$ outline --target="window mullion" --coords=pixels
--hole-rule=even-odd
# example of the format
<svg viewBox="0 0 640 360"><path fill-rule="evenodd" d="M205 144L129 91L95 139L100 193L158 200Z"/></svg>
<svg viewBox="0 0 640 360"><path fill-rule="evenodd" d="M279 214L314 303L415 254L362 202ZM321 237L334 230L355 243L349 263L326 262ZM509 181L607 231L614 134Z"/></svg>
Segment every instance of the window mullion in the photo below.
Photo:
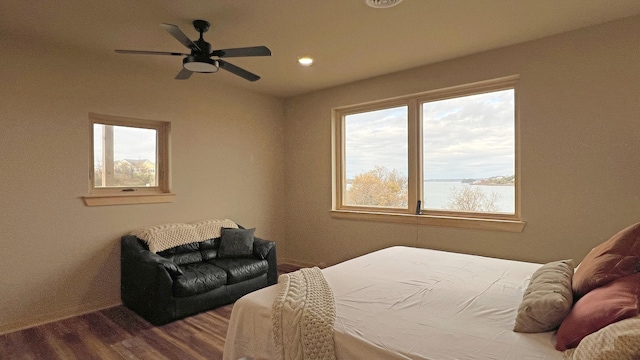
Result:
<svg viewBox="0 0 640 360"><path fill-rule="evenodd" d="M114 131L112 125L106 125L101 125L102 131L102 169L103 173L102 177L102 182L101 186L106 187L111 186L115 183L115 179L113 170L114 166Z"/></svg>
<svg viewBox="0 0 640 360"><path fill-rule="evenodd" d="M420 166L422 159L421 148L420 129L421 127L419 119L419 107L417 101L414 99L409 99L407 103L408 109L407 119L408 123L408 209L409 213L415 213L417 201L420 197L420 183L421 175Z"/></svg>

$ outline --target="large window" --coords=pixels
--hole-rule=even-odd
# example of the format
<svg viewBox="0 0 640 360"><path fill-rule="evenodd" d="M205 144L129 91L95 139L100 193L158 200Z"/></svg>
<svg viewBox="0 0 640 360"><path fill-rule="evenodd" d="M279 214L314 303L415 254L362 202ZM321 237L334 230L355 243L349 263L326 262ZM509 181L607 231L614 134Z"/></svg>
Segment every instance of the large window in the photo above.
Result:
<svg viewBox="0 0 640 360"><path fill-rule="evenodd" d="M90 196L84 198L88 205L92 205L96 199L108 199L105 204L93 204L96 205L110 205L128 203L163 202L169 201L168 197L157 197L169 193L168 150L169 122L127 118L91 113L90 115L92 138L90 174Z"/></svg>
<svg viewBox="0 0 640 360"><path fill-rule="evenodd" d="M516 77L501 79L408 96L397 99L364 105L342 108L334 110L334 216L395 221L416 221L451 226L491 228L521 231L523 224L520 220L517 144Z"/></svg>

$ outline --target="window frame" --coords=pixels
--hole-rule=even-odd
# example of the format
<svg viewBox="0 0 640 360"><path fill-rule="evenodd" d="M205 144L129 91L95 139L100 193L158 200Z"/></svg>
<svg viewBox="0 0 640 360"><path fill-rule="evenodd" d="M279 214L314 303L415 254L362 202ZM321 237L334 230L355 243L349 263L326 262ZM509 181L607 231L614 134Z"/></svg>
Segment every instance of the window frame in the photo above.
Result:
<svg viewBox="0 0 640 360"><path fill-rule="evenodd" d="M410 223L426 225L519 232L523 230L525 223L521 218L520 193L521 188L519 139L518 82L520 77L516 75L430 91L356 105L332 108L332 208L330 212L332 217L372 221ZM504 90L514 89L514 141L515 201L513 214L487 213L421 209L416 213L417 200L423 199L423 164L422 103ZM347 205L343 203L347 182L346 178L345 141L345 117L354 114L390 108L397 106L408 106L408 135L407 139L408 157L408 208L387 208Z"/></svg>
<svg viewBox="0 0 640 360"><path fill-rule="evenodd" d="M169 168L170 136L170 122L127 117L93 113L89 113L90 142L89 161L89 195L83 197L87 206L117 205L132 204L159 203L172 202L175 195L170 192L170 172ZM94 124L99 124L149 129L156 130L156 164L157 186L109 187L96 187L94 180L95 175L94 170L94 128Z"/></svg>

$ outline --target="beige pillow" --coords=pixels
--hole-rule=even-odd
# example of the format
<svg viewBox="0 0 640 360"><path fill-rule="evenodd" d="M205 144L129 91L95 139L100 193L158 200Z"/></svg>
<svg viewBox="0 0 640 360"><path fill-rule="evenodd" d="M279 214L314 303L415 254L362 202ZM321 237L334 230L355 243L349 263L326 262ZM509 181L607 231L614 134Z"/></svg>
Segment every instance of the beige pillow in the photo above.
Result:
<svg viewBox="0 0 640 360"><path fill-rule="evenodd" d="M607 360L630 359L640 359L640 315L611 324L583 338L576 348L565 352L565 357L570 359L583 360Z"/></svg>
<svg viewBox="0 0 640 360"><path fill-rule="evenodd" d="M545 264L534 273L518 308L514 329L515 332L523 332L527 333L551 331L557 328L568 314L573 304L572 281L574 270L573 260L562 260Z"/></svg>

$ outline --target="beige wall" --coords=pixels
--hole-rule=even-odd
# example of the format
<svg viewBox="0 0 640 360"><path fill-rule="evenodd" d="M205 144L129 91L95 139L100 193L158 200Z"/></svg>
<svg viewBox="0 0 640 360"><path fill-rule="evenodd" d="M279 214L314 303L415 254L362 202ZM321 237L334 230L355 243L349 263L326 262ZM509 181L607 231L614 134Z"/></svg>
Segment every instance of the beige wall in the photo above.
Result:
<svg viewBox="0 0 640 360"><path fill-rule="evenodd" d="M0 45L0 152L1 159L0 178L0 333L41 322L120 303L119 280L119 237L136 227L171 222L188 222L211 218L230 218L246 226L257 227L256 235L281 242L284 238L283 208L283 100L216 85L216 74L195 76L187 81L177 81L164 69L149 68L118 54L86 54L70 49L25 46L23 41L3 36ZM88 112L168 121L172 123L172 189L177 195L174 203L167 204L85 207L80 197L88 193L89 129Z"/></svg>
<svg viewBox="0 0 640 360"><path fill-rule="evenodd" d="M640 46L640 16L515 46L325 90L285 100L286 120L287 255L302 262L331 264L387 246L401 244L540 262L563 258L581 259L592 247L627 225L640 221ZM520 74L518 106L520 115L522 198L522 215L527 224L522 233L511 233L333 219L328 214L331 207L331 108L501 77ZM383 54L374 61L385 61ZM415 51L431 51L426 47Z"/></svg>
<svg viewBox="0 0 640 360"><path fill-rule="evenodd" d="M257 235L278 241L279 258L317 264L332 264L386 246L401 244L541 262L568 257L581 259L589 249L624 226L640 221L639 158L640 150L640 50L640 16L541 40L283 100L216 85L215 75L178 82L164 69L153 69L111 54L86 54L69 49L24 46L24 40L2 37L0 44L0 159L0 251L0 333L119 303L119 236L136 227L161 223L228 217L246 226L257 226ZM329 212L331 205L330 115L335 107L516 74L521 75L519 100L522 160L522 214L527 224L522 234L331 219ZM86 208L79 197L87 193L89 132L87 115L91 112L172 121L172 190L178 195L173 203Z"/></svg>

